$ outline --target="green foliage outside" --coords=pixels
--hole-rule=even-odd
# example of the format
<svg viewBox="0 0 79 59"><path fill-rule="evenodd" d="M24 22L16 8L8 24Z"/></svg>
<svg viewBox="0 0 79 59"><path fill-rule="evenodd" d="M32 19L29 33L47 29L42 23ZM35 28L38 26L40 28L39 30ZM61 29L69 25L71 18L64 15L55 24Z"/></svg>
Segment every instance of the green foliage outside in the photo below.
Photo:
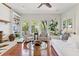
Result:
<svg viewBox="0 0 79 59"><path fill-rule="evenodd" d="M32 30L31 28L32 33L38 32L37 28L34 27L39 24L38 23L36 20L32 20L32 25L31 26Z"/></svg>
<svg viewBox="0 0 79 59"><path fill-rule="evenodd" d="M53 20L52 19L50 25L49 23L49 28L51 32L55 35L57 35L57 33L55 33L59 30L57 28L58 22L57 22Z"/></svg>
<svg viewBox="0 0 79 59"><path fill-rule="evenodd" d="M29 22L25 20L24 22L23 20L22 26L22 30L25 32L29 30Z"/></svg>

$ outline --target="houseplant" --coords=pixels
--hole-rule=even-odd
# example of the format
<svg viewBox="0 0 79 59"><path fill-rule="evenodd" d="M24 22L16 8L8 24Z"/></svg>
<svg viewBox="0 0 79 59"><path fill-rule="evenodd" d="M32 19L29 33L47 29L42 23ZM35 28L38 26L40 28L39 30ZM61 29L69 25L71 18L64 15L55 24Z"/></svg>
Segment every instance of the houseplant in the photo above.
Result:
<svg viewBox="0 0 79 59"><path fill-rule="evenodd" d="M41 21L40 27L43 34L45 34L46 37L47 35L47 22L45 21Z"/></svg>

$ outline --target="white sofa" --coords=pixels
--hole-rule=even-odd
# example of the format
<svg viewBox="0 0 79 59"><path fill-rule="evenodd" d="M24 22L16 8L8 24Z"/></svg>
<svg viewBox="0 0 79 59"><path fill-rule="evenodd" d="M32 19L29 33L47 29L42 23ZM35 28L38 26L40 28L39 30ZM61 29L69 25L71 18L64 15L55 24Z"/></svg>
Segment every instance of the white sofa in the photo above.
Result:
<svg viewBox="0 0 79 59"><path fill-rule="evenodd" d="M52 42L52 45L60 57L61 56L79 56L79 36L77 35L71 35L71 37L69 37L69 39L65 41L66 40L62 40L52 39L51 44Z"/></svg>

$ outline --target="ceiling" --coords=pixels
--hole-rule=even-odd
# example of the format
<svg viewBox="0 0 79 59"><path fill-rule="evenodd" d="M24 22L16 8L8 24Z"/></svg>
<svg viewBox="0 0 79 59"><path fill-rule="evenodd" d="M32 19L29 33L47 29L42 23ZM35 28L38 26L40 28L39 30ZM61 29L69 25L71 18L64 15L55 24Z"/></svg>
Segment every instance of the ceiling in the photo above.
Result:
<svg viewBox="0 0 79 59"><path fill-rule="evenodd" d="M76 5L78 4L75 3L50 3L52 6L52 8L48 8L46 5L42 5L42 7L38 8L37 7L41 4L39 3L7 3L7 5L9 5L11 7L17 12L22 15L27 14L59 14L64 12L70 8L71 8Z"/></svg>

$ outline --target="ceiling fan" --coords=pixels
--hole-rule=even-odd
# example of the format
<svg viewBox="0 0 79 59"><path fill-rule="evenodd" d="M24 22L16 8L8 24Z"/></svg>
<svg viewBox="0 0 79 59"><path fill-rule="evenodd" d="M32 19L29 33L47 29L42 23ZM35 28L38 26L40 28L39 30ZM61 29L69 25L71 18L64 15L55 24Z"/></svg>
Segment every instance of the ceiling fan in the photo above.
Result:
<svg viewBox="0 0 79 59"><path fill-rule="evenodd" d="M45 5L50 8L52 7L50 3L42 3L36 8L39 8L43 5Z"/></svg>

